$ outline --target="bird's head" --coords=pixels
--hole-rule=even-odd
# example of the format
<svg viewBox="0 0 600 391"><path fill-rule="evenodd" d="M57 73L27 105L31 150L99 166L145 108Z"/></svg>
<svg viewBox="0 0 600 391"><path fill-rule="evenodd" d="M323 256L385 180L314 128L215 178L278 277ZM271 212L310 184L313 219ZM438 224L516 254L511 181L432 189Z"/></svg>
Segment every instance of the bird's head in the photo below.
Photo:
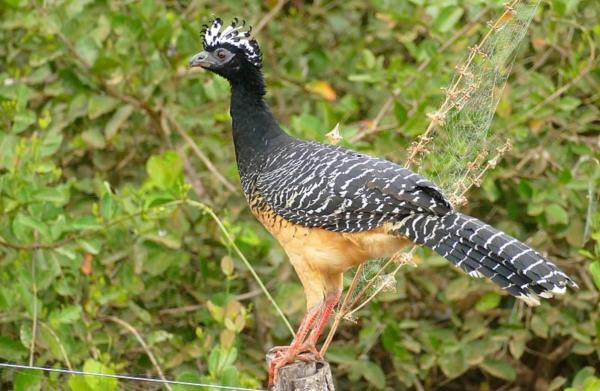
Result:
<svg viewBox="0 0 600 391"><path fill-rule="evenodd" d="M208 25L204 25L202 30L204 50L191 58L189 62L189 67L201 67L218 74L231 81L236 79L249 71L254 72L260 72L262 59L260 49L256 40L251 37L251 27L246 28L245 20L241 24L236 17L231 24L222 30L223 22L221 18L216 18Z"/></svg>

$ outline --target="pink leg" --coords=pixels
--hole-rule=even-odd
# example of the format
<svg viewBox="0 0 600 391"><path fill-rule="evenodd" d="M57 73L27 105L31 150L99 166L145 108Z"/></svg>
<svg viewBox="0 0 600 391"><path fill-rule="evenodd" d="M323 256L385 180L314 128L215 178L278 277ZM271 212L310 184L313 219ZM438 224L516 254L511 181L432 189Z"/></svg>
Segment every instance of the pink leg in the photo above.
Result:
<svg viewBox="0 0 600 391"><path fill-rule="evenodd" d="M276 350L281 350L281 355L271 361L268 373L269 381L269 386L273 385L276 377L278 369L294 361L298 357L298 353L302 351L301 347L309 332L313 327L324 304L319 305L314 307L307 312L300 325L293 340L289 346L284 346L276 348Z"/></svg>
<svg viewBox="0 0 600 391"><path fill-rule="evenodd" d="M320 355L316 348L316 344L326 325L341 296L341 291L336 291L335 293L328 295L323 304L323 310L319 319L315 326L312 330L303 348L313 353L320 359Z"/></svg>

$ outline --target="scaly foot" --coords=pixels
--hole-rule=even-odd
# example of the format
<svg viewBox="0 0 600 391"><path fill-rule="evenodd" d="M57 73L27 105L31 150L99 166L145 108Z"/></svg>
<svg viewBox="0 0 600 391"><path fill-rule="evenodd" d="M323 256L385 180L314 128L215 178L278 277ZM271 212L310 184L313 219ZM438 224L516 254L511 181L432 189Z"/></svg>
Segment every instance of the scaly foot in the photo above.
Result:
<svg viewBox="0 0 600 391"><path fill-rule="evenodd" d="M318 350L315 345L308 342L305 342L298 350L298 356L302 355L310 357L314 356L315 360L321 360L322 358ZM281 346L275 346L270 349L268 353L274 353L276 357L278 357L286 353L292 347L289 345L285 345Z"/></svg>
<svg viewBox="0 0 600 391"><path fill-rule="evenodd" d="M314 343L309 342L305 342L300 349L300 352L307 352L311 354L314 358L315 359L311 361L317 361L322 360L322 357L320 353L316 347Z"/></svg>
<svg viewBox="0 0 600 391"><path fill-rule="evenodd" d="M276 357L270 362L268 373L268 383L269 387L273 385L276 380L279 369L287 365L292 363L298 359L304 362L320 361L320 355L314 345L312 347L305 344L301 347L293 346L278 346L271 349L271 352L275 352Z"/></svg>

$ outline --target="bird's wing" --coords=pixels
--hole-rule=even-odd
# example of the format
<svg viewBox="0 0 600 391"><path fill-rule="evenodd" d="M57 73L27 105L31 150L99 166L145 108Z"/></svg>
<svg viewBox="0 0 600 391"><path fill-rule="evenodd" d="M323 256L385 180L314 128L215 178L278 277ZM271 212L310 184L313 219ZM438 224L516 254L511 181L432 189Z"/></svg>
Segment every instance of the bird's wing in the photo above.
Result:
<svg viewBox="0 0 600 391"><path fill-rule="evenodd" d="M450 210L451 206L435 185L421 176L392 162L364 155L341 147L298 140L275 151L266 162L256 180L256 189L266 204L276 213L286 219L298 224L342 232L357 232L371 229L390 221L396 221L410 214L417 213L444 214Z"/></svg>

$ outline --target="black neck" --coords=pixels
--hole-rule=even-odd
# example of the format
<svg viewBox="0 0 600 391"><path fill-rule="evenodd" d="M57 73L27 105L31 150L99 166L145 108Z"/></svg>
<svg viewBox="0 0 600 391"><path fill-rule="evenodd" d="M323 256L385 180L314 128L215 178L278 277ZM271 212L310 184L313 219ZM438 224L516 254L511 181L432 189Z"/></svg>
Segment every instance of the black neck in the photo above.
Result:
<svg viewBox="0 0 600 391"><path fill-rule="evenodd" d="M273 144L280 141L282 137L289 137L282 130L273 116L267 104L264 100L265 87L260 70L256 69L245 74L243 78L230 79L231 89L231 114L233 126L233 136L238 167L251 165L265 157L268 150L273 147ZM240 165L241 160L246 164Z"/></svg>

